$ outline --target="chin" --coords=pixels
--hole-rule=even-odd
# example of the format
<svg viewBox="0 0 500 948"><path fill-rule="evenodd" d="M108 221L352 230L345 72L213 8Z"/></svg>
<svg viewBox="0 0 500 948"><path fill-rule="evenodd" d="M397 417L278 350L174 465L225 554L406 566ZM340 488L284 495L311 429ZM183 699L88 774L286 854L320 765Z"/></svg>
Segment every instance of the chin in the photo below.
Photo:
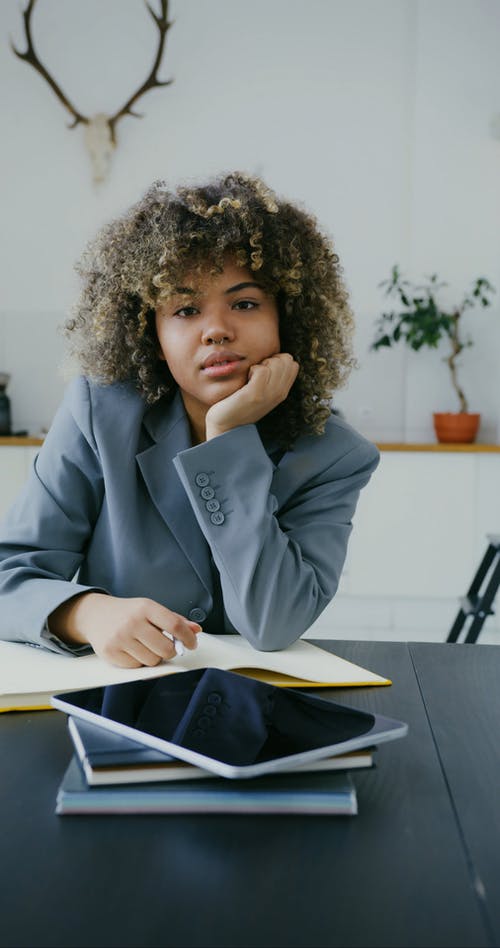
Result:
<svg viewBox="0 0 500 948"><path fill-rule="evenodd" d="M214 390L207 394L207 398L205 399L205 403L210 406L214 405L230 396L245 386L245 381L229 380L222 380L216 383Z"/></svg>

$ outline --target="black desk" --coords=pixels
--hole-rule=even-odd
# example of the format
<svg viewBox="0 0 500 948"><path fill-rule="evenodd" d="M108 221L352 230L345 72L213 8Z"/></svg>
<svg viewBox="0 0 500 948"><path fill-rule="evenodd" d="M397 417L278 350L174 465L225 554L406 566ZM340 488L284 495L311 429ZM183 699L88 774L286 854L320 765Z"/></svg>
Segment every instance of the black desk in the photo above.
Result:
<svg viewBox="0 0 500 948"><path fill-rule="evenodd" d="M7 946L412 946L479 946L500 944L500 696L500 648L482 645L420 645L334 642L330 649L394 680L391 688L344 689L328 692L337 699L406 720L410 726L409 738L378 748L376 770L355 773L360 812L357 818L238 816L55 817L54 807L57 788L72 750L63 715L57 712L0 715L1 778L0 783L0 944Z"/></svg>

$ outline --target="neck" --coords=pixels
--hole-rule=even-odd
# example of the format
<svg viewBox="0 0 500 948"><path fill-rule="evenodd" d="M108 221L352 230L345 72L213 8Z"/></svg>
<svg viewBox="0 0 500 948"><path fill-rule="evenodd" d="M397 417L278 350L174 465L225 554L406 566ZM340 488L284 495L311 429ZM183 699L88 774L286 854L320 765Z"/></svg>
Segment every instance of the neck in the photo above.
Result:
<svg viewBox="0 0 500 948"><path fill-rule="evenodd" d="M192 445L194 446L203 442L206 441L205 432L205 427L203 424L203 430L201 430L197 427L194 426L191 420L189 421L191 436Z"/></svg>
<svg viewBox="0 0 500 948"><path fill-rule="evenodd" d="M189 398L187 399L182 395L184 406L189 424L191 435L192 444L194 445L202 443L206 441L206 437L205 420L208 409L204 406L197 404L192 404Z"/></svg>

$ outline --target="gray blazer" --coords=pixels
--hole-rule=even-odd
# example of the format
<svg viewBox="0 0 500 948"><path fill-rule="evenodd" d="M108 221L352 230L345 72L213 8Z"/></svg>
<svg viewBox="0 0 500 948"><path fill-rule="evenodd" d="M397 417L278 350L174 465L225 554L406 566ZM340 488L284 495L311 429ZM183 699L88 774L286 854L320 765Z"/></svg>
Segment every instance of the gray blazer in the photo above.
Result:
<svg viewBox="0 0 500 948"><path fill-rule="evenodd" d="M45 620L56 607L80 591L95 589L120 597L149 597L201 624L206 631L239 632L258 650L282 649L304 634L335 594L345 559L352 518L360 492L378 463L378 449L333 414L323 436L304 435L285 454L270 442L263 443L257 425L243 425L193 448L181 396L149 406L130 384L100 385L79 377L70 386L23 489L0 528L0 639L27 641L60 651L69 649L50 634Z"/></svg>

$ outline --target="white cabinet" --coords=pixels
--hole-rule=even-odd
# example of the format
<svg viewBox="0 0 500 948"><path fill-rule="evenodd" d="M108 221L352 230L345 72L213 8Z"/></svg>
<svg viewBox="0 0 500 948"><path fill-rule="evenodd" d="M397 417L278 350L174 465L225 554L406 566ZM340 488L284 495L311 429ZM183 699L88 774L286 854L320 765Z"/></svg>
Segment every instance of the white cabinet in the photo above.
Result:
<svg viewBox="0 0 500 948"><path fill-rule="evenodd" d="M354 595L378 596L383 595L445 597L465 593L478 558L484 550L486 532L500 532L500 454L383 452L380 464L369 485L361 495L355 518L346 567L344 591Z"/></svg>
<svg viewBox="0 0 500 948"><path fill-rule="evenodd" d="M25 482L33 460L40 448L15 445L10 446L0 446L0 518L2 518Z"/></svg>
<svg viewBox="0 0 500 948"><path fill-rule="evenodd" d="M361 495L355 517L344 571L337 595L307 634L312 637L363 631L362 637L389 637L403 639L428 636L444 641L459 607L458 599L465 594L486 548L488 533L500 533L500 452L382 451L380 465ZM495 615L486 620L484 632L492 631L500 643L500 594Z"/></svg>

